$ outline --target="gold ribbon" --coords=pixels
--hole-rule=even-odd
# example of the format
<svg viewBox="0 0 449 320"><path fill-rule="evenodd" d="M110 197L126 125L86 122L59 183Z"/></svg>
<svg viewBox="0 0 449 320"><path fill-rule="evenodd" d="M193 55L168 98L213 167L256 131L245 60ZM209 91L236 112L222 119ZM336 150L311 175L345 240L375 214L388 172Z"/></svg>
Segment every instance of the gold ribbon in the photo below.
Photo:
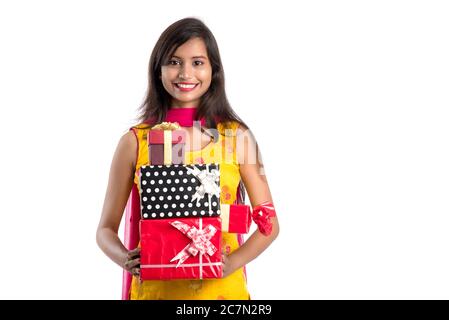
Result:
<svg viewBox="0 0 449 320"><path fill-rule="evenodd" d="M164 132L164 165L167 165L172 164L172 131L180 129L180 125L176 122L163 122L161 123L156 125L151 128L151 130L163 130Z"/></svg>
<svg viewBox="0 0 449 320"><path fill-rule="evenodd" d="M172 131L170 130L164 130L164 164L167 165L173 164L172 163Z"/></svg>
<svg viewBox="0 0 449 320"><path fill-rule="evenodd" d="M180 129L180 125L176 122L163 122L161 123L156 125L151 128L151 130L171 130L171 131Z"/></svg>
<svg viewBox="0 0 449 320"><path fill-rule="evenodd" d="M224 232L228 232L229 228L229 221L230 209L230 205L228 204L220 204L220 215L222 223L222 231Z"/></svg>

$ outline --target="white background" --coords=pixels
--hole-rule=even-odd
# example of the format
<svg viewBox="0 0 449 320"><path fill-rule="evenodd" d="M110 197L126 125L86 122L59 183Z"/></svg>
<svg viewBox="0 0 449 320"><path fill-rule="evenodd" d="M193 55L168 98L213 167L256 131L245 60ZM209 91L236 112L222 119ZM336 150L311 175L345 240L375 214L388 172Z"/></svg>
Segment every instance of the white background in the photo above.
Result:
<svg viewBox="0 0 449 320"><path fill-rule="evenodd" d="M248 265L248 285L253 299L449 299L448 215L449 171L449 44L449 9L445 1L259 1L213 2L207 1L1 1L0 6L0 120L1 153L0 180L0 299L119 299L121 295L121 269L108 259L95 244L95 233L103 203L111 159L119 138L132 126L147 86L147 66L152 49L162 31L176 20L189 16L199 17L210 27L218 42L226 74L226 87L229 100L236 111L250 126L260 144L281 227L280 237L261 256Z"/></svg>

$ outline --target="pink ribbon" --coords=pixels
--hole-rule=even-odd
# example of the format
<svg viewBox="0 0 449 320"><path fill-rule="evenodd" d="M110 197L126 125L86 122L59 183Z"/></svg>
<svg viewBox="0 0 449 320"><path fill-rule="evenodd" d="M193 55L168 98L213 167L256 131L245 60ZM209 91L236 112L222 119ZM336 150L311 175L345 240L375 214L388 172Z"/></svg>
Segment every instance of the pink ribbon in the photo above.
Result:
<svg viewBox="0 0 449 320"><path fill-rule="evenodd" d="M271 234L272 230L272 223L270 219L271 217L275 217L276 215L275 209L273 204L269 202L265 202L253 208L252 217L254 221L257 225L259 230L263 235L267 236Z"/></svg>
<svg viewBox="0 0 449 320"><path fill-rule="evenodd" d="M195 226L190 226L185 223L179 221L175 221L170 223L185 235L193 241L189 244L174 257L169 261L172 262L178 260L179 261L176 267L179 267L190 255L195 256L199 253L204 254L206 253L211 256L214 255L217 249L209 240L213 237L217 230L214 226L208 225L203 229L198 230Z"/></svg>

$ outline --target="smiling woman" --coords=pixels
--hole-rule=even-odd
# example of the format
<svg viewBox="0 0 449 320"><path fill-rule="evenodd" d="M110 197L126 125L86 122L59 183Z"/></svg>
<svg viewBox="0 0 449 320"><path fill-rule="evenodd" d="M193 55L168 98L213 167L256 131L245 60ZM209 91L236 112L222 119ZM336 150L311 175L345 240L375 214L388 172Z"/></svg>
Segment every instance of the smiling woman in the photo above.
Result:
<svg viewBox="0 0 449 320"><path fill-rule="evenodd" d="M141 113L138 120L144 122L150 119L155 124L165 121L168 110L172 110L177 108L192 107L196 109L195 120L203 118L207 127L216 129L218 121L226 125L230 122L235 121L247 128L246 124L238 116L231 107L226 96L224 74L218 45L212 33L202 21L194 18L186 18L178 21L169 26L161 35L155 45L150 58L148 74L148 89L145 99L140 107Z"/></svg>
<svg viewBox="0 0 449 320"><path fill-rule="evenodd" d="M265 250L277 236L279 229L267 181L260 169L262 163L251 161L246 150L255 150L256 142L251 137L243 143L237 143L239 131L249 129L231 107L226 97L223 69L217 43L212 33L202 21L194 18L187 18L175 22L164 31L155 45L150 59L148 78L149 82L147 95L141 109L140 123L135 125L120 141L113 159L107 192L97 233L97 242L106 254L125 270L123 292L123 299L249 299L244 266ZM179 204L170 202L172 198L162 179L157 180L163 188L142 188L141 169L158 161L149 155L148 140L158 125L173 126L185 135L185 157L179 156L182 164L196 167L217 165L216 176L211 177L204 171L200 180L205 182L203 190L217 190L216 201L207 203L226 207L244 203L245 187L256 215L252 218L259 227L245 243L241 234L222 227L220 217L201 217L206 212L192 206L193 198L184 210L184 223L200 223L197 230L202 230L202 223L215 223L216 237L214 246L204 242L207 237L194 232L194 246L199 250L199 265L195 261L197 252L193 249L183 258L193 255L187 264L176 270L168 248L175 248L169 239L172 229L163 232L165 224L146 233L137 223L146 221L142 210L164 210L158 213L152 211L151 217L180 216L182 211L176 212ZM199 276L183 275L179 277L148 277L142 274L152 270L176 271L199 267ZM178 199L189 197L179 182L168 179L166 184ZM125 221L125 244L120 241L117 232L125 206L127 207ZM203 267L216 266L218 271L207 279L203 279ZM214 261L203 266L202 252L206 247ZM145 246L146 239L160 235L157 245ZM152 206L147 200L157 197L163 203ZM170 132L164 132L164 143L171 144ZM169 167L173 162L166 147L168 158L162 162ZM245 225L249 220L246 214L236 223ZM221 207L214 212L210 207L209 214L221 215ZM148 221L147 226L157 226L156 221ZM152 156L158 153L150 145ZM141 195L144 190L149 197ZM170 206L175 212L167 211ZM210 188L218 182L217 188ZM165 151L159 154L165 157Z"/></svg>
<svg viewBox="0 0 449 320"><path fill-rule="evenodd" d="M161 76L162 83L167 92L172 96L172 108L180 108L199 105L200 99L206 92L211 84L212 72L212 68L207 57L207 49L204 41L200 38L193 38L177 48L173 55L166 65L161 66Z"/></svg>

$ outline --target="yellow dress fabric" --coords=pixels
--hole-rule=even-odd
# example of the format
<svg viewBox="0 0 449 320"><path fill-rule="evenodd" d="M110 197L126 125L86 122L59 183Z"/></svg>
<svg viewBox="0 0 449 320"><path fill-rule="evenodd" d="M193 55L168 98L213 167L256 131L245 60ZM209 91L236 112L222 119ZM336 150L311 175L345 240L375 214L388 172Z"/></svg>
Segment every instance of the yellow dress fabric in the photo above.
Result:
<svg viewBox="0 0 449 320"><path fill-rule="evenodd" d="M218 300L222 299L245 300L249 299L244 268L240 268L226 278L195 280L158 280L140 281L138 277L133 277L131 285L130 300ZM225 124L218 123L217 128L219 135L218 141L213 141L201 150L185 152L185 164L220 163L220 171L221 203L232 204L236 199L237 190L240 179L240 175L235 150L236 141L235 136L236 130L239 124L235 122L229 122ZM138 178L137 173L140 167L149 163L149 156L146 141L149 129L145 123L134 127L139 144L138 155L134 180L138 187ZM238 234L222 232L222 250L228 255L239 247Z"/></svg>

